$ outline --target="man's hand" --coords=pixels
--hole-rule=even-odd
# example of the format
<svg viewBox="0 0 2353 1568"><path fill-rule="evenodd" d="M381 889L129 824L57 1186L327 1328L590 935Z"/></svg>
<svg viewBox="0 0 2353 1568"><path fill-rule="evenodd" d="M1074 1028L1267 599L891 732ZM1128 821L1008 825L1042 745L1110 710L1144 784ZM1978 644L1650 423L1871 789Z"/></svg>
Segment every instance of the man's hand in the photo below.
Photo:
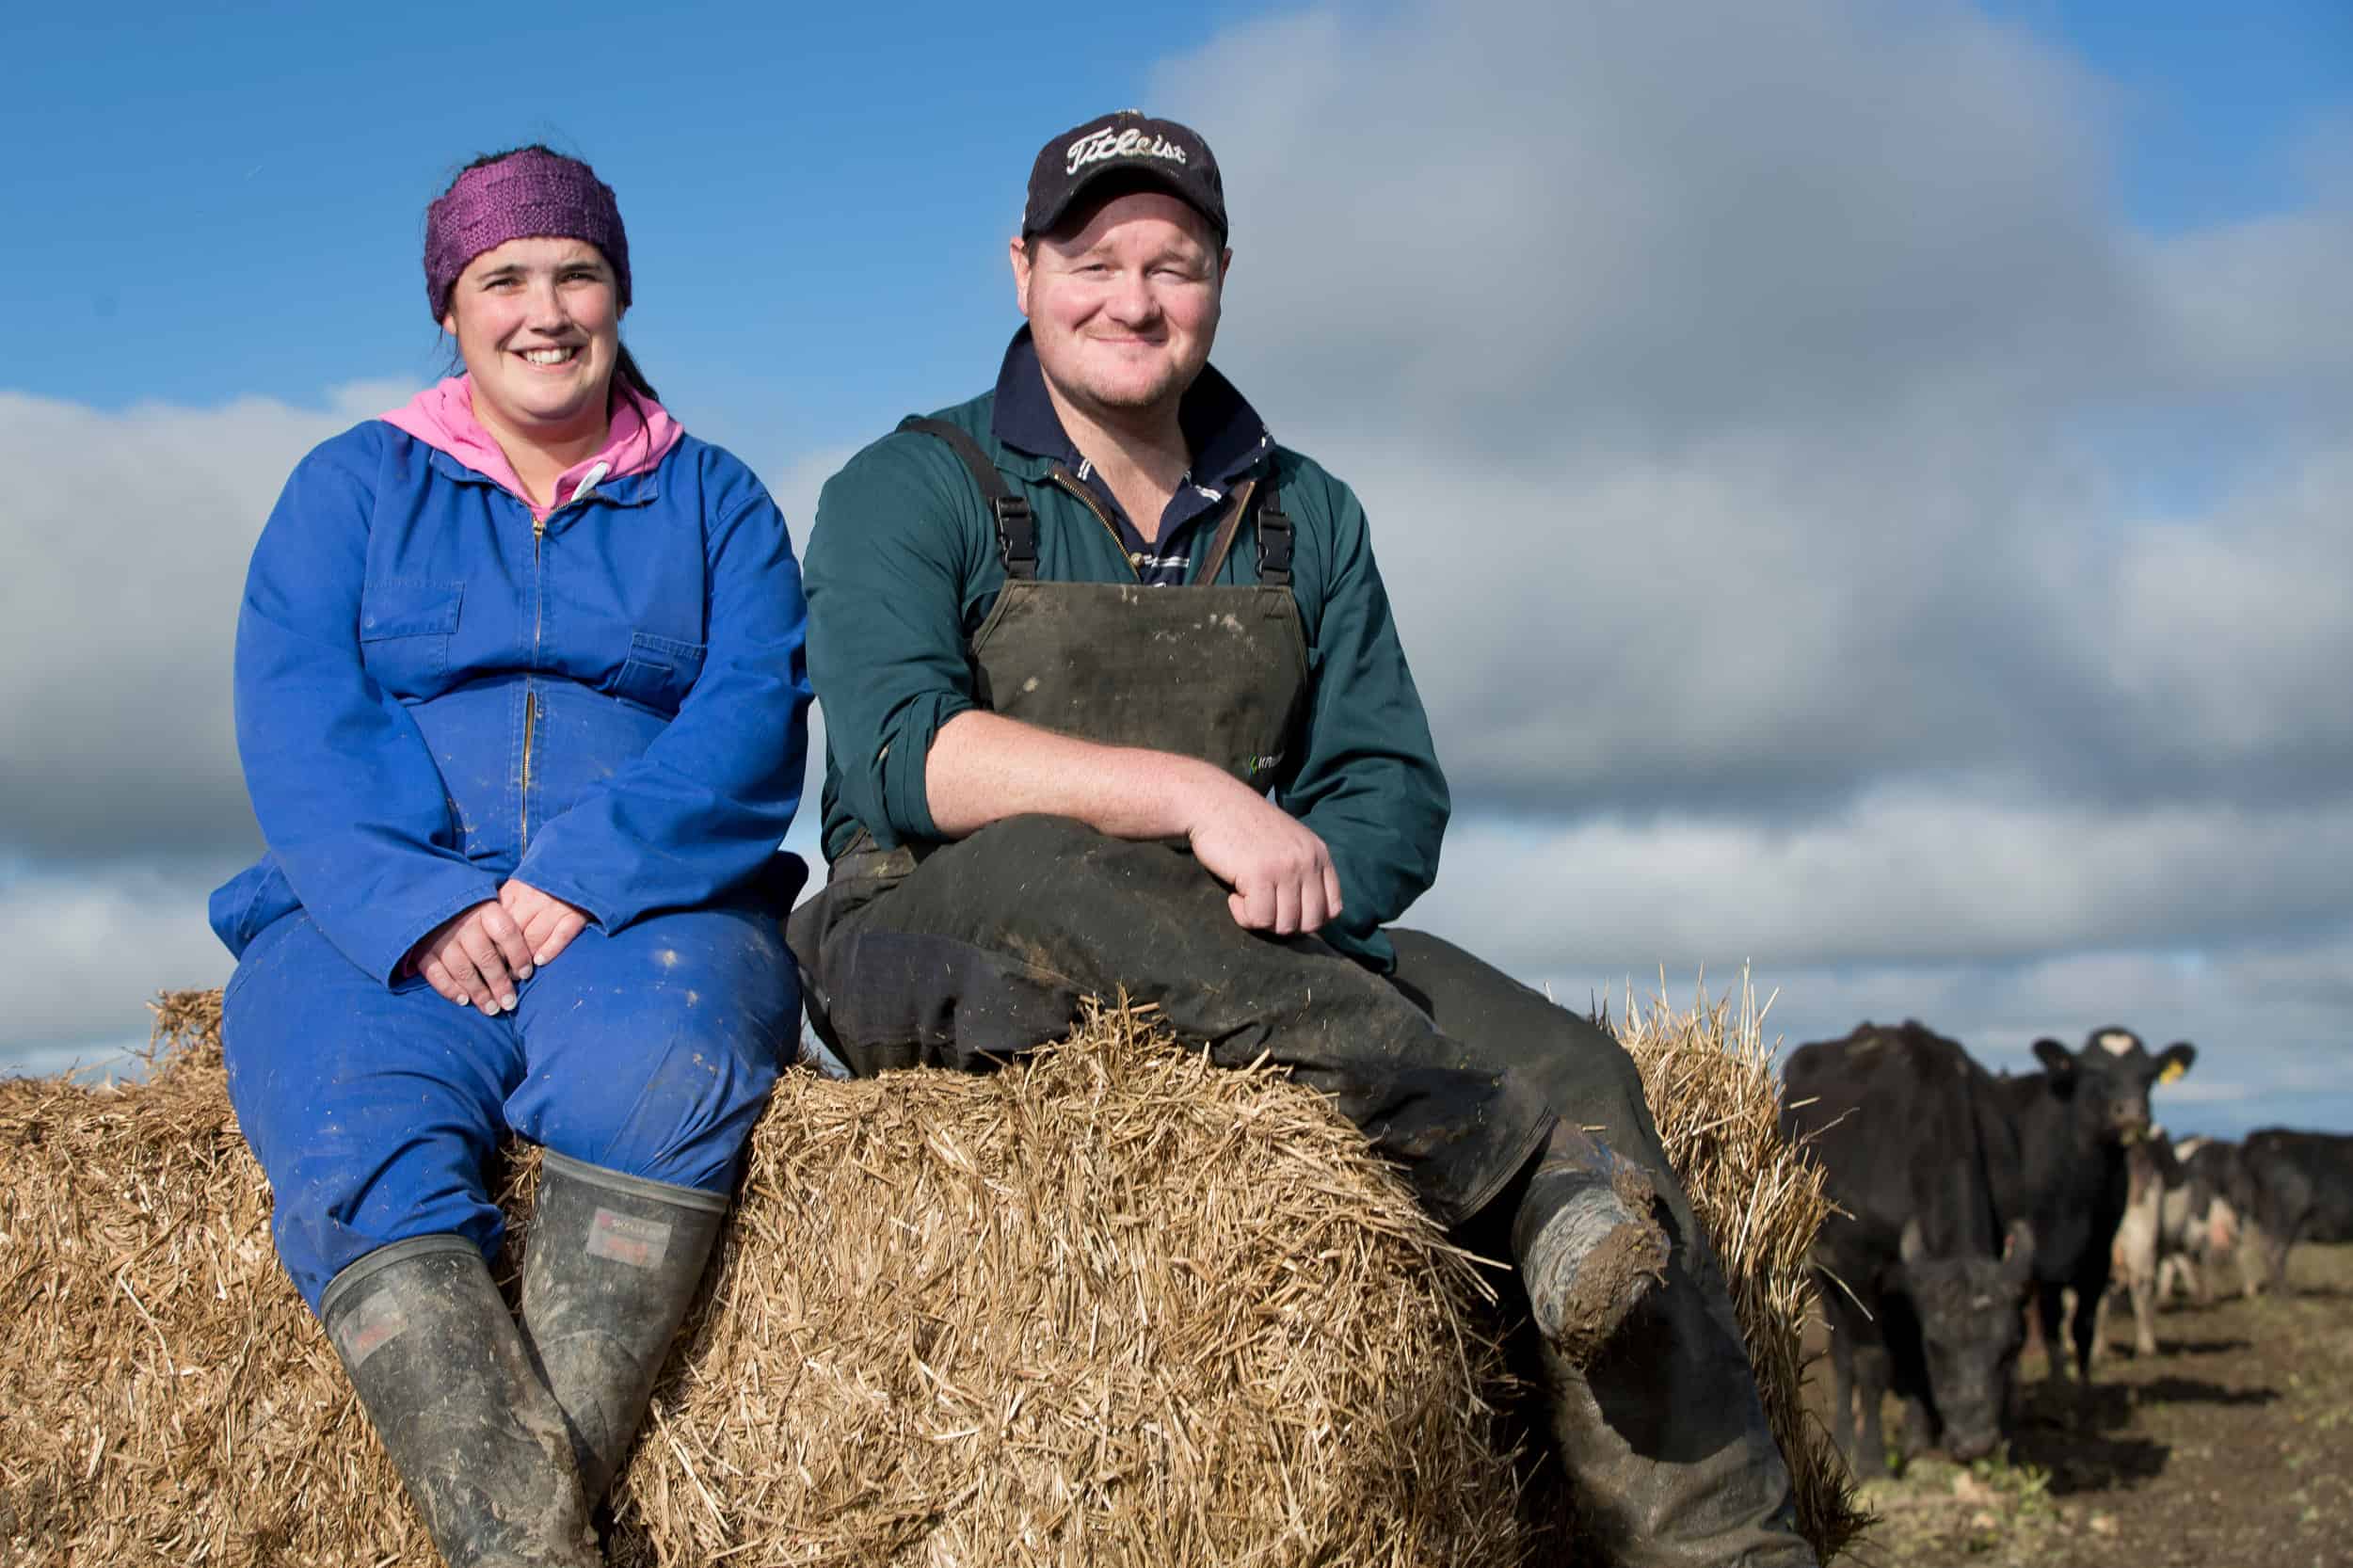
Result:
<svg viewBox="0 0 2353 1568"><path fill-rule="evenodd" d="M1327 847L1318 834L1209 761L1144 748L1111 746L1059 734L984 711L968 709L939 728L926 760L927 800L936 829L949 838L961 838L1011 816L1034 812L1073 818L1111 837L1134 840L1186 840L1198 863L1232 888L1228 908L1242 927L1285 936L1314 932L1342 912L1341 889Z"/></svg>
<svg viewBox="0 0 2353 1568"><path fill-rule="evenodd" d="M1323 840L1305 825L1246 787L1219 775L1226 789L1208 792L1187 838L1196 860L1234 889L1227 900L1235 920L1245 928L1284 936L1312 933L1341 913L1342 902L1337 875Z"/></svg>
<svg viewBox="0 0 2353 1568"><path fill-rule="evenodd" d="M533 956L522 928L499 901L484 901L452 917L418 942L408 956L408 966L427 981L436 992L456 1004L477 1006L487 1016L512 1010L517 1004L516 984L534 971Z"/></svg>
<svg viewBox="0 0 2353 1568"><path fill-rule="evenodd" d="M499 903L520 929L534 965L551 964L586 926L588 917L584 910L520 880L510 879L500 888Z"/></svg>

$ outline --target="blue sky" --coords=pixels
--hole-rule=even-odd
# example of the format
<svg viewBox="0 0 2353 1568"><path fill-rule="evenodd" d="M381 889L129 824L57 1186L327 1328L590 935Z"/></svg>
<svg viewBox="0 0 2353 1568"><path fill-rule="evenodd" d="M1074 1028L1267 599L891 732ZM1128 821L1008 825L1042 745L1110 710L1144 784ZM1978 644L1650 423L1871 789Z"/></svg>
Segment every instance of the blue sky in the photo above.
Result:
<svg viewBox="0 0 2353 1568"><path fill-rule="evenodd" d="M540 137L589 158L625 197L643 289L634 328L649 367L671 365L687 407L758 407L776 424L826 442L864 438L875 400L915 401L968 382L1000 337L1007 296L996 250L1034 147L1052 129L1144 96L1159 61L1273 8L1216 2L1181 8L1090 7L1082 24L1010 24L973 7L797 8L690 4L663 9L593 3L566 8L557 26L533 13L426 3L399 13L328 6L36 8L12 19L0 131L50 155L11 160L0 190L26 221L0 256L0 283L16 305L0 329L8 384L110 408L144 399L204 402L232 391L303 400L342 380L438 368L440 339L420 310L414 254L424 205L470 153ZM2293 205L2309 193L2313 138L2352 133L2353 10L2327 0L2255 0L2232 7L1999 0L1987 12L2054 40L2105 80L2115 168L2110 197L2154 232Z"/></svg>
<svg viewBox="0 0 2353 1568"><path fill-rule="evenodd" d="M1321 456L1363 492L1459 804L1441 883L1414 917L1569 997L1753 963L1791 1041L1912 1014L2014 1066L2033 1038L2121 1023L2205 1051L2165 1113L2211 1131L2281 1119L2353 1128L2353 1096L2337 1082L2353 967L2353 722L2340 697L2353 591L2353 329L2333 303L2353 263L2353 12L2338 3L2148 4L1480 0L1459 5L1093 8L1009 24L974 8L573 7L555 16L454 6L43 8L11 19L0 83L0 461L16 476L0 517L0 978L19 1015L0 1029L0 1061L48 1066L137 1035L143 996L227 972L201 921L202 890L253 851L226 735L226 643L245 553L284 472L306 446L439 374L442 340L419 305L422 209L472 153L539 138L589 158L620 195L637 289L627 335L675 412L752 461L802 530L824 474L901 415L979 391L1015 322L1002 256L1031 155L1052 131L1128 103L1192 119L1225 163L1239 254L1219 355L1284 437Z"/></svg>
<svg viewBox="0 0 2353 1568"><path fill-rule="evenodd" d="M58 150L6 173L8 205L38 216L0 258L0 284L17 303L0 343L10 383L110 408L144 398L206 402L234 391L306 400L341 380L437 369L440 337L424 312L416 256L424 206L470 154L538 138L587 157L624 196L640 290L632 333L651 375L667 366L685 408L751 408L777 427L829 443L865 438L875 403L966 383L999 337L1005 297L989 241L1001 238L1036 145L1050 132L1140 93L1155 54L1177 43L1146 8L1105 8L1081 28L1004 26L971 7L568 6L554 24L542 12L430 4L390 10L328 6L44 8L10 24L9 91L0 120L13 143ZM1213 4L1188 12L1198 39L1240 8Z"/></svg>
<svg viewBox="0 0 2353 1568"><path fill-rule="evenodd" d="M2256 0L2226 6L2182 0L2139 4L2073 0L1995 0L1987 10L2052 38L2087 61L2108 82L2117 101L2117 183L2121 200L2136 223L2160 233L2297 205L2311 196L2309 158L2315 136L2347 134L2348 83L2353 83L2353 9L2331 0Z"/></svg>

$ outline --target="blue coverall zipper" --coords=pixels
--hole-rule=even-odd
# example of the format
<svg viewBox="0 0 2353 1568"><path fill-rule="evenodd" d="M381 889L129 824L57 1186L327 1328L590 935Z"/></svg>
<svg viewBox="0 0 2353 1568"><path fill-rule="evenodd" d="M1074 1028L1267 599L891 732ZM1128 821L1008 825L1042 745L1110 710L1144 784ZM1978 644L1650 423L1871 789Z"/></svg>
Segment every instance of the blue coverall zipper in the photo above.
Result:
<svg viewBox="0 0 2353 1568"><path fill-rule="evenodd" d="M542 630L545 589L541 572L541 551L546 530L546 519L535 518L533 525L534 550L534 644L531 667L534 674L526 676L526 703L520 788L518 856L528 847L529 819L529 796L536 710L536 693L533 683L538 664Z"/></svg>

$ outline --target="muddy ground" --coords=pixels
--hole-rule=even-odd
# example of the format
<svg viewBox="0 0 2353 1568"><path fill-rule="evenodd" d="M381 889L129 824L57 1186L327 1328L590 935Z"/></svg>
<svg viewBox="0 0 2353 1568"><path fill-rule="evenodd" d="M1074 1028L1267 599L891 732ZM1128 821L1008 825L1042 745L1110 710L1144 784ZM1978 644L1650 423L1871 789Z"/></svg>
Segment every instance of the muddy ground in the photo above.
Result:
<svg viewBox="0 0 2353 1568"><path fill-rule="evenodd" d="M2289 1294L2245 1301L2234 1292L2207 1307L2178 1299L2157 1318L2157 1355L2135 1357L2128 1314L2111 1318L2089 1402L2046 1383L2039 1356L2025 1362L2025 1419L2005 1461L1960 1468L1939 1458L1916 1461L1897 1480L1873 1484L1865 1495L1882 1521L1838 1561L1860 1568L2028 1565L2043 1568L2165 1568L2247 1564L2258 1568L2337 1568L2353 1564L2353 1246L2299 1247L2292 1258ZM1818 1363L1814 1398L1826 1416L1827 1360ZM1891 1440L1899 1426L1892 1400L1885 1417Z"/></svg>

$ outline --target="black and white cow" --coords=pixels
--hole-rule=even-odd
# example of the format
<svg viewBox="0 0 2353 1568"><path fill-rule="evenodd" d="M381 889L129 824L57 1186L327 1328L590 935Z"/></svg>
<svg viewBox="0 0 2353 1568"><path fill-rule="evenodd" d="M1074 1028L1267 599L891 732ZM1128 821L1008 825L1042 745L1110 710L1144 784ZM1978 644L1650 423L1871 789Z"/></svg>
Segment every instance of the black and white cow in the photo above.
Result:
<svg viewBox="0 0 2353 1568"><path fill-rule="evenodd" d="M2353 1240L2353 1135L2269 1128L2251 1132L2240 1146L2239 1180L2249 1221L2261 1231L2264 1262L2274 1288L2285 1288L2287 1253L2297 1240L2329 1241Z"/></svg>
<svg viewBox="0 0 2353 1568"><path fill-rule="evenodd" d="M2167 1140L2162 1128L2152 1127L2149 1135L2134 1142L2127 1150L2128 1196L2125 1211L2111 1243L2111 1294L2129 1295L2137 1354L2155 1354L2154 1316L2170 1268L2187 1269L2201 1301L2210 1299L2197 1262L2211 1262L2233 1247L2238 1234L2235 1212L2228 1198L2199 1176L2184 1159L2182 1150L2194 1151L2199 1141L2192 1140L2177 1148Z"/></svg>
<svg viewBox="0 0 2353 1568"><path fill-rule="evenodd" d="M2075 1292L2071 1325L2077 1378L2088 1383L2099 1316L2111 1271L2111 1246L2129 1197L2126 1146L2149 1133L2151 1088L2188 1071L2197 1048L2182 1041L2153 1056L2137 1034L2117 1026L2095 1030L2079 1052L2045 1037L2032 1048L2044 1070L1996 1080L2009 1112L2021 1159L1993 1172L1997 1207L2004 1218L2027 1218L2036 1239L2033 1271L2035 1306L2053 1377L2063 1376L2059 1336L2063 1291Z"/></svg>
<svg viewBox="0 0 2353 1568"><path fill-rule="evenodd" d="M1911 1020L1897 1029L1864 1024L1844 1039L1802 1046L1788 1057L1784 1069L1783 1125L1821 1160L1837 1212L1826 1223L1813 1252L1834 1370L1833 1434L1857 1474L1877 1475L1885 1469L1880 1408L1890 1388L1904 1401L1907 1454L1940 1441L1957 1461L1978 1458L2002 1440L2021 1337L2021 1300L2034 1246L2024 1223L2007 1236L1996 1213L1991 1168L2019 1162L2013 1133L1993 1080L1957 1045ZM1851 1405L1860 1393L1859 1432Z"/></svg>
<svg viewBox="0 0 2353 1568"><path fill-rule="evenodd" d="M2186 1220L2181 1253L2160 1256L2157 1293L2160 1303L2169 1298L2176 1282L2186 1279L2196 1299L2202 1304L2213 1301L2216 1289L2215 1272L2226 1263L2235 1263L2244 1294L2249 1299L2256 1295L2261 1274L2253 1230L2241 1208L2238 1145L2231 1141L2195 1135L2173 1145L2173 1153L2187 1180ZM2201 1225L2197 1205L2202 1198L2206 1205Z"/></svg>

